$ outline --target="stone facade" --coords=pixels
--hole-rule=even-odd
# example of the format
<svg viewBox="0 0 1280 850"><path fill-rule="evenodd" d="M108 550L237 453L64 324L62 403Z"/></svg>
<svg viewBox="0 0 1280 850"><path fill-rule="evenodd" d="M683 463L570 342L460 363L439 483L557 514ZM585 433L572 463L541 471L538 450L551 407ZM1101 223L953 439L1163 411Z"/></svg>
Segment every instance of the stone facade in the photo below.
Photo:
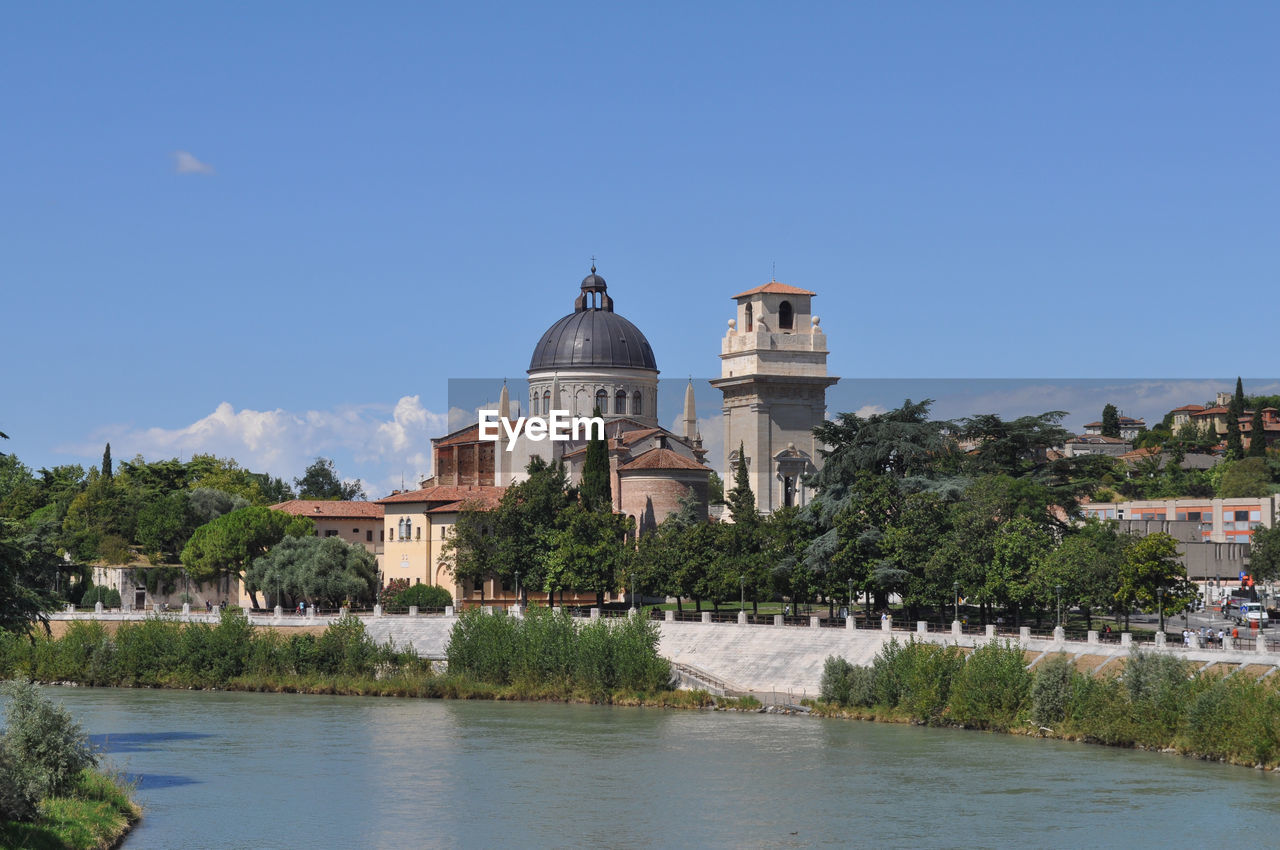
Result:
<svg viewBox="0 0 1280 850"><path fill-rule="evenodd" d="M725 467L728 480L740 462L746 464L758 507L764 514L785 506L806 504L810 495L802 477L815 471L821 462L818 443L812 432L826 417L825 391L839 379L828 375L826 337L811 309L813 292L773 281L735 296L737 311L722 342L721 377L711 382L723 395Z"/></svg>

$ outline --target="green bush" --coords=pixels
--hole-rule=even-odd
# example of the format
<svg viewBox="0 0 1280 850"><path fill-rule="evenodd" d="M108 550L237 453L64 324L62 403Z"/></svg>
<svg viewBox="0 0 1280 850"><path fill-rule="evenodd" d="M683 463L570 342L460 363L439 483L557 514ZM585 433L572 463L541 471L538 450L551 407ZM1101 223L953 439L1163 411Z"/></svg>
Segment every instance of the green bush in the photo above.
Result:
<svg viewBox="0 0 1280 850"><path fill-rule="evenodd" d="M65 709L43 697L33 684L12 682L4 687L8 697L7 728L0 744L10 765L10 777L14 776L12 765L17 764L28 789L37 793L37 799L70 793L82 768L97 766L97 759L80 727Z"/></svg>
<svg viewBox="0 0 1280 850"><path fill-rule="evenodd" d="M316 643L316 667L318 672L329 675L348 675L353 676L370 675L375 671L380 655L379 649L368 635L362 621L354 615L347 614L327 627Z"/></svg>
<svg viewBox="0 0 1280 850"><path fill-rule="evenodd" d="M485 614L481 608L463 612L454 626L446 652L449 671L492 685L575 687L599 698L617 690L649 692L665 689L670 683L670 665L657 652L659 633L656 624L635 616L615 621L599 620L580 625L565 615L538 609L529 610L524 617L511 617L501 613Z"/></svg>
<svg viewBox="0 0 1280 850"><path fill-rule="evenodd" d="M119 591L115 589L94 585L87 589L81 599L79 605L83 607L93 608L99 600L106 609L122 607L122 600Z"/></svg>
<svg viewBox="0 0 1280 850"><path fill-rule="evenodd" d="M820 680L819 693L821 700L841 706L847 706L851 704L850 682L850 674L855 667L842 657L828 656L825 660Z"/></svg>
<svg viewBox="0 0 1280 850"><path fill-rule="evenodd" d="M951 720L966 725L1003 730L1011 727L1027 701L1032 679L1025 665L1025 659L1021 647L1012 641L990 641L977 648L964 662L952 679L949 699Z"/></svg>
<svg viewBox="0 0 1280 850"><path fill-rule="evenodd" d="M1059 723L1066 717L1067 707L1071 696L1074 678L1079 675L1075 669L1071 657L1063 653L1058 653L1044 660L1037 666L1031 690L1031 716L1034 722L1042 726Z"/></svg>
<svg viewBox="0 0 1280 850"><path fill-rule="evenodd" d="M1191 671L1186 662L1174 656L1134 651L1126 661L1122 677L1125 690L1133 707L1132 715L1135 723L1136 742L1151 746L1170 746L1181 724L1192 685Z"/></svg>
<svg viewBox="0 0 1280 850"><path fill-rule="evenodd" d="M398 593L394 599L394 605L407 607L416 606L421 609L434 608L441 609L454 604L452 594L444 588L436 585L416 584Z"/></svg>

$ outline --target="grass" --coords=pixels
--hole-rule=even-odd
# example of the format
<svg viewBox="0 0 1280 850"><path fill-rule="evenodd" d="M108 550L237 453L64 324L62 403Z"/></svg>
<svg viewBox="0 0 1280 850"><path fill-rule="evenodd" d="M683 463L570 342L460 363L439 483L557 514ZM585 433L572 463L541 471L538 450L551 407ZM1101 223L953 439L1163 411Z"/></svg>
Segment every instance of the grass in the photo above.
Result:
<svg viewBox="0 0 1280 850"><path fill-rule="evenodd" d="M17 850L103 850L116 846L141 815L141 809L129 799L130 788L117 777L98 770L85 770L81 774L73 794L69 796L48 798L40 803L40 819L31 823L0 823L0 846Z"/></svg>

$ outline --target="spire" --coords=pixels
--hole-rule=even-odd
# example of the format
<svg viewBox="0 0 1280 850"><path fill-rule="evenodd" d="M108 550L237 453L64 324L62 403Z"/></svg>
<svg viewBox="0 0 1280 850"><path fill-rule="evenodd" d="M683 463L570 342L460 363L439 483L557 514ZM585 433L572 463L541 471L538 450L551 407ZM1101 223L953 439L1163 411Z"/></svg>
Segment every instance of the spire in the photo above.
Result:
<svg viewBox="0 0 1280 850"><path fill-rule="evenodd" d="M561 405L560 386L557 372L553 377L550 402L552 410L559 410L563 409ZM544 412L544 414L549 415L549 412Z"/></svg>
<svg viewBox="0 0 1280 850"><path fill-rule="evenodd" d="M697 437L697 420L694 388L690 377L685 394L683 420L683 435L686 440L694 441Z"/></svg>
<svg viewBox="0 0 1280 850"><path fill-rule="evenodd" d="M498 403L499 417L506 419L510 419L511 407L506 380L504 379Z"/></svg>

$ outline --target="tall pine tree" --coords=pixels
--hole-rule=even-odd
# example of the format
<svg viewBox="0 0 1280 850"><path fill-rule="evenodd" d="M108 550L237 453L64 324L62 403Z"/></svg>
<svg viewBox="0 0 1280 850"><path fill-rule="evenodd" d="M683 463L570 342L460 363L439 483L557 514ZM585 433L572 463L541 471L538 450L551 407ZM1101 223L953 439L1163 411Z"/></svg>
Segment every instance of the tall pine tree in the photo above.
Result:
<svg viewBox="0 0 1280 850"><path fill-rule="evenodd" d="M591 510L612 511L612 499L607 441L599 436L596 429L592 428L585 455L581 491L582 505ZM592 417L601 417L601 410L596 406Z"/></svg>
<svg viewBox="0 0 1280 850"><path fill-rule="evenodd" d="M108 441L106 444L103 456L101 474L105 479L110 480L113 478L113 470L110 445Z"/></svg>
<svg viewBox="0 0 1280 850"><path fill-rule="evenodd" d="M744 446L741 442L738 454L738 462L734 471L734 486L726 500L735 524L753 524L757 522L759 517L754 494L751 488Z"/></svg>

